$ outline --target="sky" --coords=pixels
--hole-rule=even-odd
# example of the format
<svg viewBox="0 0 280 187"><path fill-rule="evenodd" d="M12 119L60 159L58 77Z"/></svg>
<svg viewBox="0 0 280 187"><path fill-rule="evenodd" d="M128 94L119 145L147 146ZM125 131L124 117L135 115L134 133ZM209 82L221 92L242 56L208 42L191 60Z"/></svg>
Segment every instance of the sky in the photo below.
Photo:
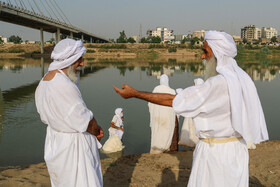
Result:
<svg viewBox="0 0 280 187"><path fill-rule="evenodd" d="M124 30L127 37L135 36L139 36L140 24L142 25L142 36L145 36L148 29L154 30L157 27L166 27L171 30L173 30L175 35L180 34L189 34L196 30L222 30L231 34L240 36L241 28L248 25L252 24L259 28L264 27L272 27L277 29L280 36L280 13L279 9L280 5L280 0L187 0L97 0L55 0L56 2L73 25L87 31L108 39L115 39L119 37L119 33ZM7 37L14 35L18 35L24 40L40 40L40 31L0 21L0 35ZM55 34L44 32L44 39L49 40ZM13 3L15 1L22 1L26 2L29 0L9 0ZM51 1L49 0L35 0L39 3L41 1ZM1 1L7 2L7 0L0 0Z"/></svg>

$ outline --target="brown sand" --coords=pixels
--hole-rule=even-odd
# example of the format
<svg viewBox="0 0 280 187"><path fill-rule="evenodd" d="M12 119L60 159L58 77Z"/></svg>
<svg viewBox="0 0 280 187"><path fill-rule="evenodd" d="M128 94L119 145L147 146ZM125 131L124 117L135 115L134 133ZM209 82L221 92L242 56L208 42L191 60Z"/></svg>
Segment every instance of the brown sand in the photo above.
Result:
<svg viewBox="0 0 280 187"><path fill-rule="evenodd" d="M192 151L179 151L181 152L166 153L155 155L146 154L138 155L133 155L117 158L109 158L101 160L104 180L104 186L113 187L117 186L126 187L130 186L134 187L151 186L186 186L187 184L191 169L192 159ZM250 186L255 187L267 186L270 187L276 187L280 186L280 141L271 141L260 144L255 150L250 150ZM11 187L24 186L22 187L43 186L50 186L49 176L46 167L45 163L40 163L27 166L4 167L0 168L0 186Z"/></svg>

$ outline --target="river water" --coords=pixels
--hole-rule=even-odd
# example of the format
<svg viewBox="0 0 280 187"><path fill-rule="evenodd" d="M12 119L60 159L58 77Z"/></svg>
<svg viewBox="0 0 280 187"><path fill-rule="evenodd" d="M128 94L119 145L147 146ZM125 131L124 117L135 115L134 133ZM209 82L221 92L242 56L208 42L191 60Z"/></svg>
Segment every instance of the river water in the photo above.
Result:
<svg viewBox="0 0 280 187"><path fill-rule="evenodd" d="M123 152L112 155L107 155L100 153L101 158L112 156L118 156L132 154L137 154L149 152L150 146L150 138L149 115L147 102L134 99L125 100L115 93L112 86L114 85L119 86L125 84L133 85L136 89L144 91L152 91L159 83L158 79L161 73L167 74L170 78L169 82L172 88L184 88L192 85L195 78L202 77L203 71L203 66L201 63L188 61L184 62L177 61L176 59L170 59L165 63L150 61L140 62L133 59L127 60L106 60L86 59L86 66L81 73L80 89L88 108L92 110L96 119L106 134L100 143L104 144L108 137L108 129L116 108L120 107L124 109L125 124L125 133L123 138L123 142L125 146ZM0 59L0 166L32 164L44 161L43 156L46 125L41 122L35 106L34 97L34 93L39 81L47 70L50 60L38 59L29 59ZM245 62L239 65L252 77L256 85L263 107L268 128L270 139L275 140L280 139L280 117L279 113L280 109L280 63Z"/></svg>

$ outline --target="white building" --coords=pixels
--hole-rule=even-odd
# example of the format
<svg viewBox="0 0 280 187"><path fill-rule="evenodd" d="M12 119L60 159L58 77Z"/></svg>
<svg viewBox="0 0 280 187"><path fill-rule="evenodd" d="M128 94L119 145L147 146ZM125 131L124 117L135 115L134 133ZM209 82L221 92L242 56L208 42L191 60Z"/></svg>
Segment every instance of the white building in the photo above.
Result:
<svg viewBox="0 0 280 187"><path fill-rule="evenodd" d="M165 42L174 40L173 31L174 30L168 30L167 28L163 28L157 27L156 30L149 30L147 31L147 35L153 37L153 36L155 37L159 36L157 37L160 37L162 42Z"/></svg>
<svg viewBox="0 0 280 187"><path fill-rule="evenodd" d="M1 40L2 39L5 44L8 43L8 39L2 36L0 36Z"/></svg>
<svg viewBox="0 0 280 187"><path fill-rule="evenodd" d="M259 40L260 38L265 39L269 39L269 40L274 36L278 37L277 36L277 31L276 29L271 27L269 28L262 27L260 30L260 28L256 28L255 25L248 25L241 29L241 38L244 39L244 38L248 40Z"/></svg>
<svg viewBox="0 0 280 187"><path fill-rule="evenodd" d="M194 31L192 35L192 38L195 38L196 37L200 39L202 36L204 39L205 33L208 31L204 30L200 30L198 31Z"/></svg>
<svg viewBox="0 0 280 187"><path fill-rule="evenodd" d="M260 28L256 28L256 26L254 25L248 25L241 29L241 37L242 39L253 40L257 40L261 38L261 30Z"/></svg>
<svg viewBox="0 0 280 187"><path fill-rule="evenodd" d="M277 37L277 30L276 29L271 27L269 28L262 27L262 38L270 39L275 36Z"/></svg>

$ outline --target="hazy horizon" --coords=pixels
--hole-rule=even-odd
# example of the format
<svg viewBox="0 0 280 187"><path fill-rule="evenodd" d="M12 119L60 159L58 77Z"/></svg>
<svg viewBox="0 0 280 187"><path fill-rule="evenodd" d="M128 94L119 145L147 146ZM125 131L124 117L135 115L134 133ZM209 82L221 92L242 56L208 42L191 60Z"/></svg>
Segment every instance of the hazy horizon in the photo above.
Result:
<svg viewBox="0 0 280 187"><path fill-rule="evenodd" d="M94 34L107 38L115 39L119 37L119 32L124 31L128 37L139 35L140 23L142 26L142 36L145 36L148 29L154 29L157 27L166 27L171 30L174 30L174 35L181 34L189 34L196 30L222 30L233 35L240 35L241 28L248 25L256 25L256 27L273 27L280 33L280 22L276 22L280 17L280 13L278 9L280 6L280 1L272 0L263 1L259 0L252 0L240 1L242 0L230 1L214 0L210 1L204 0L194 0L188 1L180 0L170 1L164 0L150 1L146 0L138 1L125 0L113 1L97 1L83 0L79 1L67 0L56 0L57 3L73 25ZM24 40L34 40L38 41L40 38L40 31L0 21L0 35L7 38L12 35L18 35ZM56 35L44 31L44 37L45 41Z"/></svg>

